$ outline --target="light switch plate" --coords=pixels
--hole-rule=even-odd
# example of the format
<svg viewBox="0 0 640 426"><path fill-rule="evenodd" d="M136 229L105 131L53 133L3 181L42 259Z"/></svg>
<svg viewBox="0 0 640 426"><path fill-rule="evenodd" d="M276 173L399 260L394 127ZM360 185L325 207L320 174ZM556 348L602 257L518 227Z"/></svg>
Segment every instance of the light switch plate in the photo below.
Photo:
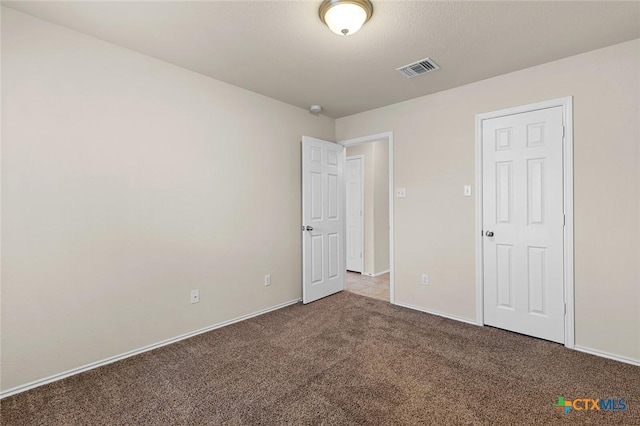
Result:
<svg viewBox="0 0 640 426"><path fill-rule="evenodd" d="M471 185L464 185L464 196L466 197L470 197L471 195Z"/></svg>
<svg viewBox="0 0 640 426"><path fill-rule="evenodd" d="M396 188L396 197L399 198L405 198L406 196L406 189L404 188Z"/></svg>

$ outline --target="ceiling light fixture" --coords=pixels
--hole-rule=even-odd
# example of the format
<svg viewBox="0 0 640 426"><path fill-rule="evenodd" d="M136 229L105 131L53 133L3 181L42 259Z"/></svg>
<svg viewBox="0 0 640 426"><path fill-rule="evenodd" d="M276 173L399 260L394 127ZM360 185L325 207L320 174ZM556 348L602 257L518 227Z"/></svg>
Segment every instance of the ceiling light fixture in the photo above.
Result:
<svg viewBox="0 0 640 426"><path fill-rule="evenodd" d="M373 11L373 4L368 0L324 0L320 6L319 12L320 18L335 34L348 36L355 33L371 18Z"/></svg>

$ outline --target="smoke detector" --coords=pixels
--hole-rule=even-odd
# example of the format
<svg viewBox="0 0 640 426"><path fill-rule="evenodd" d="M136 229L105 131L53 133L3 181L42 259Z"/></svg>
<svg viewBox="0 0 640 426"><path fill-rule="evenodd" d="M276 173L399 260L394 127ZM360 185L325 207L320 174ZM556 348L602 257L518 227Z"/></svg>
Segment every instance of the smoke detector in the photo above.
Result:
<svg viewBox="0 0 640 426"><path fill-rule="evenodd" d="M434 61L429 58L423 59L396 69L398 71L406 78L411 78L434 71L440 69L440 68Z"/></svg>
<svg viewBox="0 0 640 426"><path fill-rule="evenodd" d="M320 113L322 111L322 107L319 105L311 105L310 108L310 112L316 114Z"/></svg>

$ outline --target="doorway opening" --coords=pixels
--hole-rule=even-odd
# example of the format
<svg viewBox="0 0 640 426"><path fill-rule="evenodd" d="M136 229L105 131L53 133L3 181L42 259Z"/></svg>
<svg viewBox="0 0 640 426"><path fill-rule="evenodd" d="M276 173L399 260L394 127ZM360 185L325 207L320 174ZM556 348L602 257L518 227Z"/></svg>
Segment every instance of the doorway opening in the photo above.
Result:
<svg viewBox="0 0 640 426"><path fill-rule="evenodd" d="M394 303L393 253L393 137L391 132L338 142L345 147L345 165L346 255L345 290L358 294Z"/></svg>

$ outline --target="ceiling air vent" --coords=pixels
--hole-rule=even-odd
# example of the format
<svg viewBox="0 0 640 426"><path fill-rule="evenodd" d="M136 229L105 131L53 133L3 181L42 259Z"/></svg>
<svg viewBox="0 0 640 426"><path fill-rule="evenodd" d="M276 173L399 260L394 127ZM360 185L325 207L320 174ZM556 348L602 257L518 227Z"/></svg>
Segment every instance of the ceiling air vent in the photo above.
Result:
<svg viewBox="0 0 640 426"><path fill-rule="evenodd" d="M402 67L395 69L407 78L412 78L433 71L440 69L438 65L429 58L423 59Z"/></svg>

